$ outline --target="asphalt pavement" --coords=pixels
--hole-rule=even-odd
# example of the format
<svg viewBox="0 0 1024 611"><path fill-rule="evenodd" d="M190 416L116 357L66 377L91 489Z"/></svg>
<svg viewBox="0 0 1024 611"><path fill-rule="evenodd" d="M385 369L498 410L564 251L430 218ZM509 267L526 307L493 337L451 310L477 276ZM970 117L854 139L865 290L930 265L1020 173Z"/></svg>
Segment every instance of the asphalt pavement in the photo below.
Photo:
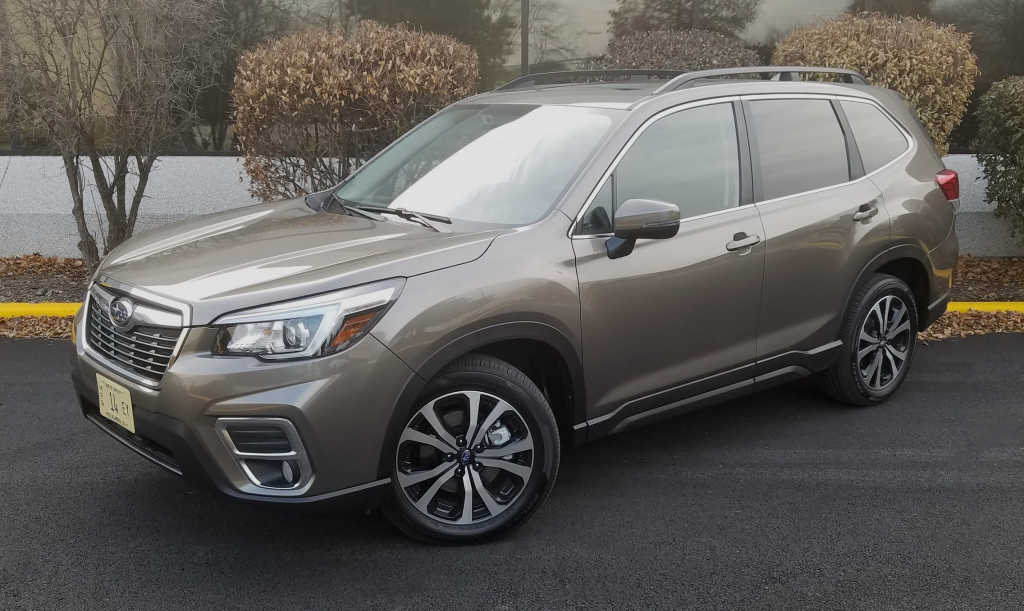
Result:
<svg viewBox="0 0 1024 611"><path fill-rule="evenodd" d="M920 349L910 377L896 397L884 407L852 410L828 401L809 383L798 383L602 440L565 455L554 493L536 517L510 536L492 544L458 548L429 547L406 539L377 514L295 517L240 505L199 490L149 464L105 436L77 412L69 379L70 347L64 342L0 339L0 609L199 610L326 609L729 609L1017 609L1024 597L1024 335L995 335L939 342Z"/></svg>

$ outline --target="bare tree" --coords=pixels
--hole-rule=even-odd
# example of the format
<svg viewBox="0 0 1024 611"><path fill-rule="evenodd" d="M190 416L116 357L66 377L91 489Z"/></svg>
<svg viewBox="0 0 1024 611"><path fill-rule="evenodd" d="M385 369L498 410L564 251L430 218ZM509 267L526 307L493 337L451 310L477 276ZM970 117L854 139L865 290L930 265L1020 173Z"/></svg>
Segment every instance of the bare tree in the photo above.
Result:
<svg viewBox="0 0 1024 611"><path fill-rule="evenodd" d="M160 151L180 136L182 127L194 123L198 98L218 67L226 41L219 24L220 0L7 0L8 27L0 46L11 49L0 69L0 105L11 110L14 122L44 127L56 151L61 155L72 195L72 209L80 240L78 246L89 269L96 269L101 257L132 235L152 169ZM98 198L105 219L99 247L86 221L86 197L91 189Z"/></svg>
<svg viewBox="0 0 1024 611"><path fill-rule="evenodd" d="M581 53L581 39L586 33L558 0L529 0L529 56L532 63L537 64L562 61L575 58ZM512 54L521 54L521 45L517 31L521 29L521 0L495 0L492 4L492 9L498 19L505 20L513 24L506 45Z"/></svg>

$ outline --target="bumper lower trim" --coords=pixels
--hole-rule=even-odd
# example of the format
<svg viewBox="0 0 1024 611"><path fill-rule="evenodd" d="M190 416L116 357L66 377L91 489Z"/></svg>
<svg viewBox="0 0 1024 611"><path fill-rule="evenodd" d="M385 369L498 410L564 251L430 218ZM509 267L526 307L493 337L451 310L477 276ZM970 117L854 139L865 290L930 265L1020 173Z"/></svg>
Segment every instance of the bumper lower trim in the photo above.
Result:
<svg viewBox="0 0 1024 611"><path fill-rule="evenodd" d="M149 449L143 445L135 442L119 432L101 416L94 412L85 413L86 418L110 436L128 448L150 461L179 476L184 475L179 467L175 464Z"/></svg>

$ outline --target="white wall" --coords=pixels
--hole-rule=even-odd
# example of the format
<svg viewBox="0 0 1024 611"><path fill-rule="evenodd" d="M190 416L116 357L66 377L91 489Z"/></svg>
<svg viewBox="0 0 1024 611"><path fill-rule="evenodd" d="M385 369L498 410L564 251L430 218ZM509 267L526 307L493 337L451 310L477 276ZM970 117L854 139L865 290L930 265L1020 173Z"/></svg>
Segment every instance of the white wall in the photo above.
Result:
<svg viewBox="0 0 1024 611"><path fill-rule="evenodd" d="M0 256L40 253L45 255L78 256L76 231L67 184L60 159L56 157L13 157L0 157L0 177L6 175L0 183ZM252 204L239 157L166 157L159 160L152 174L137 226L139 232L189 217ZM1010 237L1007 222L994 218L993 209L984 199L985 182L974 156L953 155L946 158L947 167L957 170L961 176L962 211L957 223L962 252L980 256L1024 256L1021 242ZM87 193L87 207L92 224L103 212L98 202L90 209L92 202Z"/></svg>

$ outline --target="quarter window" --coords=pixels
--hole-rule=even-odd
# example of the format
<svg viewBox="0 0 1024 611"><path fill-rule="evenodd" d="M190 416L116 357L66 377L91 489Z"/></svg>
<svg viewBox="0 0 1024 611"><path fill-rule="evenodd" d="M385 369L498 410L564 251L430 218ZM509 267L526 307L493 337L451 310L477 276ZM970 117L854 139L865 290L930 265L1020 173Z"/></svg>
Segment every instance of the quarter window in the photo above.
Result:
<svg viewBox="0 0 1024 611"><path fill-rule="evenodd" d="M813 99L781 99L777 100L758 100L750 102L760 161L762 181L762 200L774 199L844 183L851 179L845 137L830 101Z"/></svg>
<svg viewBox="0 0 1024 611"><path fill-rule="evenodd" d="M872 104L860 102L841 101L843 110L846 115L858 147L866 173L871 173L889 163L907 150L908 144L904 135L883 112Z"/></svg>
<svg viewBox="0 0 1024 611"><path fill-rule="evenodd" d="M679 206L681 219L739 206L740 179L738 143L734 112L731 104L715 104L681 111L667 116L650 125L635 141L597 195L583 217L579 233L589 235L610 232L614 210L629 199L653 199Z"/></svg>

